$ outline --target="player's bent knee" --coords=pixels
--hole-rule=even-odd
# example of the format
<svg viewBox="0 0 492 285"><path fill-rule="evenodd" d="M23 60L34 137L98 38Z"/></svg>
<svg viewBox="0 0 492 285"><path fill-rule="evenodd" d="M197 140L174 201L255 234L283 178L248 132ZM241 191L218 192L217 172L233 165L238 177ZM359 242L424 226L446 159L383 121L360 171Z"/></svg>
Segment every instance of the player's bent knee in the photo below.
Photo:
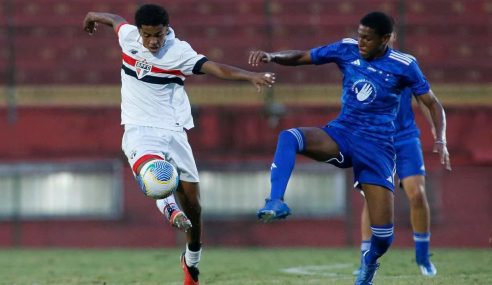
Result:
<svg viewBox="0 0 492 285"><path fill-rule="evenodd" d="M295 128L285 130L281 131L278 137L278 142L279 146L284 145L289 145L295 148L297 152L301 152L304 151L305 147L305 139L304 135L299 129Z"/></svg>
<svg viewBox="0 0 492 285"><path fill-rule="evenodd" d="M154 199L162 199L168 197L176 191L179 183L179 176L176 168L170 163L164 160L152 160L147 162L141 167L140 172L136 175L136 179L139 185L141 190L145 195Z"/></svg>
<svg viewBox="0 0 492 285"><path fill-rule="evenodd" d="M416 192L411 195L408 196L409 203L410 203L412 207L419 207L423 206L427 204L427 200L425 194L421 192Z"/></svg>

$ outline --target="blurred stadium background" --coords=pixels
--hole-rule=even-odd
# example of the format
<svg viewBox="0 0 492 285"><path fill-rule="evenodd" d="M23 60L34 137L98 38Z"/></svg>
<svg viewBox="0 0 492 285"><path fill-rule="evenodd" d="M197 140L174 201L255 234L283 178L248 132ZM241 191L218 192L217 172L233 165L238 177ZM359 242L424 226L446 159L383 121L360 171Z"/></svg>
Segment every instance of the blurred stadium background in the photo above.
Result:
<svg viewBox="0 0 492 285"><path fill-rule="evenodd" d="M121 137L119 89L121 54L116 37L111 29L102 26L92 38L82 31L82 21L87 11L105 11L120 14L133 23L133 12L140 1L102 0L2 0L0 8L0 93L0 247L172 247L181 243L180 234L167 225L151 201L140 193L120 148ZM168 9L172 26L179 38L187 41L199 52L214 60L250 69L246 59L250 50L308 49L354 35L360 18L369 11L382 10L394 16L398 24L400 49L415 55L446 109L448 118L448 141L454 169L451 173L444 172L433 152L430 130L417 110L417 118L421 128L428 172L428 193L433 213L432 244L436 247L492 247L492 147L492 130L492 0L367 0L257 0L157 1ZM278 85L258 95L250 85L219 81L207 76L196 76L187 81L187 90L193 105L196 128L188 133L200 169L204 219L204 244L221 246L358 246L361 198L351 187L351 173L300 158L287 198L295 214L285 222L269 225L258 224L254 215L269 190L269 168L279 130L296 126L320 126L336 116L339 108L340 76L335 66L289 68L266 65L257 70L276 72ZM396 205L396 246L412 246L407 200L397 190Z"/></svg>

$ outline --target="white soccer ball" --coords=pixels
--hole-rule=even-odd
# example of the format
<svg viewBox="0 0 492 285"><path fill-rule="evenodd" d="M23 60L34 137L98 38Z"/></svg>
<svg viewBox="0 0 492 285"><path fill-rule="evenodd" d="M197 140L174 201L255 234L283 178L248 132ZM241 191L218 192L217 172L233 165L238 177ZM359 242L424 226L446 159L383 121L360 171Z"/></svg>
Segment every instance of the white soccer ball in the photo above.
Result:
<svg viewBox="0 0 492 285"><path fill-rule="evenodd" d="M147 196L156 199L162 199L167 197L171 195L177 189L179 182L179 176L177 171L175 167L170 163L164 160L153 160L143 165L140 174L142 181L142 189Z"/></svg>

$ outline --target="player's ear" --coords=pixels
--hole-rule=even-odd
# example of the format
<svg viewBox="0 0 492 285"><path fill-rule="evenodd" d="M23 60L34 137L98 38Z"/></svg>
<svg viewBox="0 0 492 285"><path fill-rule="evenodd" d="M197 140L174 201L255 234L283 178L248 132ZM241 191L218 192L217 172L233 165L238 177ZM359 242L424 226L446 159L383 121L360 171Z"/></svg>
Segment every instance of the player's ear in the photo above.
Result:
<svg viewBox="0 0 492 285"><path fill-rule="evenodd" d="M391 39L392 35L391 33L387 34L386 34L382 36L382 41L384 45L388 45Z"/></svg>

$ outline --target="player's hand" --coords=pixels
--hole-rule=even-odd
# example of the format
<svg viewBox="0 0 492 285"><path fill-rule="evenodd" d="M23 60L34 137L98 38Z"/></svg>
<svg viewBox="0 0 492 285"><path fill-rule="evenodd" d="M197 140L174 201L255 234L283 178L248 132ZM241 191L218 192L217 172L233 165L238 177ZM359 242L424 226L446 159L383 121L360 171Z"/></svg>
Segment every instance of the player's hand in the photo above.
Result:
<svg viewBox="0 0 492 285"><path fill-rule="evenodd" d="M253 66L258 66L260 62L266 63L270 62L272 58L271 54L263 51L251 51L249 56L248 63Z"/></svg>
<svg viewBox="0 0 492 285"><path fill-rule="evenodd" d="M262 85L263 86L272 87L272 86L275 82L275 74L270 72L266 72L262 73L252 73L252 76L250 80L257 90L257 92L261 92Z"/></svg>
<svg viewBox="0 0 492 285"><path fill-rule="evenodd" d="M451 166L450 157L449 153L447 149L446 143L441 141L437 141L434 143L433 152L438 153L440 157L440 161L442 165L443 165L445 169L450 171L452 170Z"/></svg>
<svg viewBox="0 0 492 285"><path fill-rule="evenodd" d="M88 35L92 35L96 32L97 28L97 22L94 21L93 17L92 12L89 12L86 16L83 22L83 30L90 34Z"/></svg>

